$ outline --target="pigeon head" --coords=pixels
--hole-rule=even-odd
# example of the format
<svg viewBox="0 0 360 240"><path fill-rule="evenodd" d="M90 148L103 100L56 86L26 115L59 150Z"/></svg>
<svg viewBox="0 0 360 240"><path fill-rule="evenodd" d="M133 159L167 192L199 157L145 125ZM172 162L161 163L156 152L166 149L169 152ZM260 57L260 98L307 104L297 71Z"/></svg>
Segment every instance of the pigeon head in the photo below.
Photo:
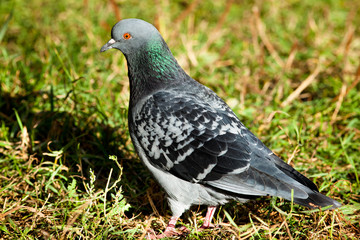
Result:
<svg viewBox="0 0 360 240"><path fill-rule="evenodd" d="M128 73L130 84L130 96L131 102L135 102L149 94L158 90L166 87L184 83L189 77L179 65L157 29L151 24L139 19L124 19L114 25L111 34L111 39L101 48L100 53L112 48L120 50L124 55L127 61L128 69Z"/></svg>
<svg viewBox="0 0 360 240"><path fill-rule="evenodd" d="M163 41L161 35L155 27L149 23L139 19L125 19L120 21L113 26L111 33L111 39L101 48L100 52L103 52L109 49L114 48L120 50L125 56L136 53L145 49L151 44Z"/></svg>

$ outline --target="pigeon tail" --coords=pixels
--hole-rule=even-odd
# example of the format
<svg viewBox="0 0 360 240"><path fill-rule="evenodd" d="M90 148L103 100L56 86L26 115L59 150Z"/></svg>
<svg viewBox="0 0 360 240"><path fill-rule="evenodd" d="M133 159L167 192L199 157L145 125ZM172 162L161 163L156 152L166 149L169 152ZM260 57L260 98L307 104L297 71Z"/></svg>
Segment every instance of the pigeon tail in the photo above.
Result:
<svg viewBox="0 0 360 240"><path fill-rule="evenodd" d="M330 206L332 207L325 209L327 210L331 210L337 208L341 206L341 204L335 200L324 195L316 191L311 191L313 192L308 192L309 197L306 199L294 198L294 202L303 206L305 206L313 209L318 208L324 208ZM290 200L292 199L287 199Z"/></svg>

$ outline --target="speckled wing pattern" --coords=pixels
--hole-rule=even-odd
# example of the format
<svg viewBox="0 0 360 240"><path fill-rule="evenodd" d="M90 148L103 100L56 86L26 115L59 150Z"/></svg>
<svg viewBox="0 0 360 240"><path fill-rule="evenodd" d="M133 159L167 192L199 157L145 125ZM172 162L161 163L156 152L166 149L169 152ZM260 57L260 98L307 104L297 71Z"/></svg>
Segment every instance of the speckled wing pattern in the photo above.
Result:
<svg viewBox="0 0 360 240"><path fill-rule="evenodd" d="M193 182L214 180L220 178L222 174L242 172L248 168L250 159L250 149L247 142L253 140L239 141L240 136L246 139L250 137L244 132L245 128L239 124L235 116L225 111L217 111L208 103L204 103L196 100L195 96L176 94L170 91L162 91L153 95L146 101L142 107L142 111L135 117L136 133L140 142L146 153L154 165L172 173L181 178Z"/></svg>
<svg viewBox="0 0 360 240"><path fill-rule="evenodd" d="M206 102L195 94L182 94L177 91L163 90L152 95L146 99L137 115L134 115L135 133L151 164L180 178L195 183L200 182L223 190L238 194L263 195L271 195L278 194L286 198L290 198L291 188L296 190L296 197L304 198L308 195L302 190L296 187L297 183L307 181L304 185L312 184L310 188L317 187L308 180L278 158L242 124L231 110L220 98L211 96ZM279 180L285 180L285 183Z"/></svg>
<svg viewBox="0 0 360 240"><path fill-rule="evenodd" d="M275 195L291 199L291 188L295 192L294 197L303 199L308 197L307 189L304 192L304 185L317 192L316 186L308 179L281 160L242 124L230 108L219 98L210 91L208 99L200 98L194 93L181 94L176 90L162 90L148 97L143 104L138 114L134 116L135 133L151 164L180 178L195 183L200 182L206 185L237 194L258 195Z"/></svg>

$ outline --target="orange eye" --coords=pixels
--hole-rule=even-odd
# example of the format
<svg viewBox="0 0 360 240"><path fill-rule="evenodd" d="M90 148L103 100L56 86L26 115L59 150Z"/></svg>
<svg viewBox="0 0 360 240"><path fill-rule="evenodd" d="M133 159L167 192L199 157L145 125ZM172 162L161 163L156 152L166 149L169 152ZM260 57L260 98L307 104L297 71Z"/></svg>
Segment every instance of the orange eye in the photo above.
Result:
<svg viewBox="0 0 360 240"><path fill-rule="evenodd" d="M132 36L128 33L124 33L123 35L123 39L127 40L131 38Z"/></svg>

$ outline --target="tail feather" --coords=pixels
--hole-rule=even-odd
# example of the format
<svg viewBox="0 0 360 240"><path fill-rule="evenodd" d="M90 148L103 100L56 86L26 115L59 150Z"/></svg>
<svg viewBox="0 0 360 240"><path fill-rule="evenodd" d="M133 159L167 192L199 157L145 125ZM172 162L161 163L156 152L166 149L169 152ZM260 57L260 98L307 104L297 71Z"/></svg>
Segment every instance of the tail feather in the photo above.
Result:
<svg viewBox="0 0 360 240"><path fill-rule="evenodd" d="M301 198L294 198L294 202L301 205L311 208L320 208L332 206L326 210L336 209L342 205L338 202L320 193L319 192L317 186L313 182L280 159L276 155L272 155L272 158L279 169L287 175L305 187L302 189L308 194L308 198L305 199ZM287 199L290 200L292 199Z"/></svg>
<svg viewBox="0 0 360 240"><path fill-rule="evenodd" d="M305 186L311 189L311 190L318 191L318 189L316 185L310 180L299 172L297 171L289 165L285 163L285 162L275 155L271 155L272 159L275 163L278 168L288 176Z"/></svg>
<svg viewBox="0 0 360 240"><path fill-rule="evenodd" d="M309 193L308 192L309 196L307 199L303 199L295 198L294 201L295 203L311 208L315 209L316 208L321 208L329 206L332 206L326 210L329 210L334 209L340 207L341 205L340 203L335 200L324 195L316 191L314 191Z"/></svg>

